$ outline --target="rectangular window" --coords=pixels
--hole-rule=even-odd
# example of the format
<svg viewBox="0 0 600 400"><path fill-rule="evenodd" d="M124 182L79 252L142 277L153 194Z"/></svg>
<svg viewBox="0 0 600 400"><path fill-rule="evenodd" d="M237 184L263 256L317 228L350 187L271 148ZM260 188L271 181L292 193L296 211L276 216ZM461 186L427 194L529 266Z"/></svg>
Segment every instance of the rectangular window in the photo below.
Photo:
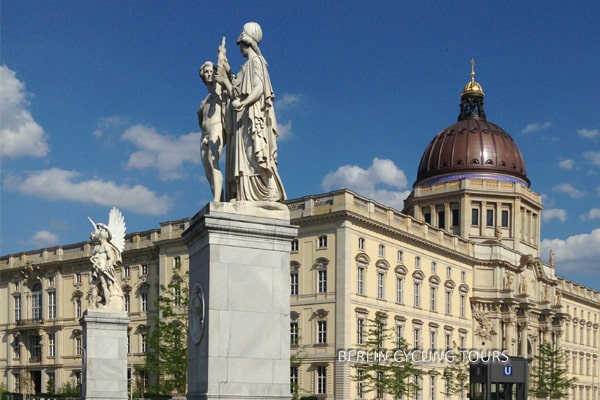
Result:
<svg viewBox="0 0 600 400"><path fill-rule="evenodd" d="M437 336L437 332L433 330L431 330L430 333L430 349L436 349Z"/></svg>
<svg viewBox="0 0 600 400"><path fill-rule="evenodd" d="M479 224L479 209L475 208L472 208L471 223L471 225L478 226Z"/></svg>
<svg viewBox="0 0 600 400"><path fill-rule="evenodd" d="M460 275L461 277L461 283L466 283L466 273L463 271L462 270Z"/></svg>
<svg viewBox="0 0 600 400"><path fill-rule="evenodd" d="M358 241L358 246L359 250L365 250L365 239L363 238L359 238Z"/></svg>
<svg viewBox="0 0 600 400"><path fill-rule="evenodd" d="M181 265L181 257L179 256L177 256L173 258L173 267L175 268L179 268Z"/></svg>
<svg viewBox="0 0 600 400"><path fill-rule="evenodd" d="M452 212L452 226L459 226L459 220L460 218L459 209L453 209Z"/></svg>
<svg viewBox="0 0 600 400"><path fill-rule="evenodd" d="M509 211L507 210L502 210L501 215L501 226L504 227L508 227L509 225Z"/></svg>
<svg viewBox="0 0 600 400"><path fill-rule="evenodd" d="M298 345L299 337L299 328L298 323L297 321L293 321L291 322L290 323L290 339L291 345Z"/></svg>
<svg viewBox="0 0 600 400"><path fill-rule="evenodd" d="M445 292L445 314L447 315L451 315L451 303L452 291L448 289Z"/></svg>
<svg viewBox="0 0 600 400"><path fill-rule="evenodd" d="M82 339L81 337L77 337L76 339L75 337L75 352L76 356L81 356L82 354Z"/></svg>
<svg viewBox="0 0 600 400"><path fill-rule="evenodd" d="M129 294L125 294L124 297L124 304L125 310L128 314L130 311L130 296Z"/></svg>
<svg viewBox="0 0 600 400"><path fill-rule="evenodd" d="M421 333L420 328L414 328L413 335L414 344L414 348L420 348L421 346Z"/></svg>
<svg viewBox="0 0 600 400"><path fill-rule="evenodd" d="M445 229L445 212L443 211L438 211L437 215L438 219L438 227L441 229Z"/></svg>
<svg viewBox="0 0 600 400"><path fill-rule="evenodd" d="M384 299L384 290L385 278L385 274L382 272L378 272L377 275L377 298L380 299Z"/></svg>
<svg viewBox="0 0 600 400"><path fill-rule="evenodd" d="M31 335L33 336L29 336L29 353L31 357L31 361L40 361L42 358L42 338L38 335Z"/></svg>
<svg viewBox="0 0 600 400"><path fill-rule="evenodd" d="M76 299L75 304L76 317L79 318L82 316L82 304L81 299Z"/></svg>
<svg viewBox="0 0 600 400"><path fill-rule="evenodd" d="M435 287L431 287L430 290L430 310L434 312L436 311L436 305L437 301L436 298L437 292L437 288Z"/></svg>
<svg viewBox="0 0 600 400"><path fill-rule="evenodd" d="M20 336L14 336L13 347L14 355L14 359L20 359L20 345L21 341L20 340Z"/></svg>
<svg viewBox="0 0 600 400"><path fill-rule="evenodd" d="M430 375L430 382L429 399L431 400L435 400L436 386L436 376L434 375Z"/></svg>
<svg viewBox="0 0 600 400"><path fill-rule="evenodd" d="M404 303L403 296L404 298L404 279L400 277L397 277L396 282L396 301L399 305Z"/></svg>
<svg viewBox="0 0 600 400"><path fill-rule="evenodd" d="M437 274L437 266L436 262L432 262L431 265L431 273L433 274Z"/></svg>
<svg viewBox="0 0 600 400"><path fill-rule="evenodd" d="M297 239L293 239L291 242L291 252L298 252L299 250L299 240Z"/></svg>
<svg viewBox="0 0 600 400"><path fill-rule="evenodd" d="M421 267L421 258L418 256L416 256L415 259L415 268L420 269Z"/></svg>
<svg viewBox="0 0 600 400"><path fill-rule="evenodd" d="M447 278L451 278L452 273L452 269L451 267L447 267L446 270L446 276Z"/></svg>
<svg viewBox="0 0 600 400"><path fill-rule="evenodd" d="M400 324L396 325L395 334L396 332L396 339L395 344L396 342L396 347L398 350L401 346L403 337L404 337L404 326Z"/></svg>
<svg viewBox="0 0 600 400"><path fill-rule="evenodd" d="M145 334L141 334L141 351L142 353L146 353L147 351L147 335Z"/></svg>
<svg viewBox="0 0 600 400"><path fill-rule="evenodd" d="M416 308L420 308L420 299L421 283L419 282L415 282L414 285L414 307Z"/></svg>
<svg viewBox="0 0 600 400"><path fill-rule="evenodd" d="M424 216L424 221L429 224L431 224L431 214L429 213L425 213Z"/></svg>
<svg viewBox="0 0 600 400"><path fill-rule="evenodd" d="M451 347L451 333L447 332L445 334L445 346L446 350L450 349Z"/></svg>
<svg viewBox="0 0 600 400"><path fill-rule="evenodd" d="M461 318L465 318L466 316L466 295L462 294L460 296L460 316Z"/></svg>
<svg viewBox="0 0 600 400"><path fill-rule="evenodd" d="M364 295L364 279L365 269L363 266L359 266L357 270L357 293L362 295L363 293Z"/></svg>
<svg viewBox="0 0 600 400"><path fill-rule="evenodd" d="M130 354L131 352L131 338L130 334L127 334L127 353Z"/></svg>
<svg viewBox="0 0 600 400"><path fill-rule="evenodd" d="M290 369L290 390L291 394L297 394L299 389L298 372L298 367L296 366L291 366Z"/></svg>
<svg viewBox="0 0 600 400"><path fill-rule="evenodd" d="M14 317L16 323L22 319L21 308L21 296L19 295L15 296L14 297Z"/></svg>
<svg viewBox="0 0 600 400"><path fill-rule="evenodd" d="M318 366L317 369L317 378L316 382L317 386L316 390L317 394L326 394L327 392L327 383L326 366Z"/></svg>
<svg viewBox="0 0 600 400"><path fill-rule="evenodd" d="M494 211L491 209L487 209L486 212L486 225L489 227L493 227L494 225Z"/></svg>
<svg viewBox="0 0 600 400"><path fill-rule="evenodd" d="M319 344L323 344L327 343L327 322L325 321L318 321L317 324L317 343Z"/></svg>
<svg viewBox="0 0 600 400"><path fill-rule="evenodd" d="M173 301L174 305L179 306L181 306L181 286L179 281L178 281L174 283L173 292Z"/></svg>
<svg viewBox="0 0 600 400"><path fill-rule="evenodd" d="M325 269L321 269L323 270L318 270L318 293L326 293L327 291L327 270Z"/></svg>
<svg viewBox="0 0 600 400"><path fill-rule="evenodd" d="M48 336L48 357L55 357L56 353L56 348L55 333L49 333Z"/></svg>
<svg viewBox="0 0 600 400"><path fill-rule="evenodd" d="M143 276L147 276L148 274L148 264L142 264L141 267L141 272Z"/></svg>
<svg viewBox="0 0 600 400"><path fill-rule="evenodd" d="M382 244L380 244L378 248L379 249L378 251L379 257L385 257L385 246Z"/></svg>
<svg viewBox="0 0 600 400"><path fill-rule="evenodd" d="M74 280L76 285L81 285L82 281L82 277L80 273L76 273L75 275L75 279Z"/></svg>
<svg viewBox="0 0 600 400"><path fill-rule="evenodd" d="M403 253L400 249L397 253L397 262L402 264L403 262Z"/></svg>
<svg viewBox="0 0 600 400"><path fill-rule="evenodd" d="M298 295L299 293L299 276L297 272L292 272L290 275L290 294L293 295Z"/></svg>
<svg viewBox="0 0 600 400"><path fill-rule="evenodd" d="M363 399L365 390L364 389L364 374L365 374L363 370L358 370L357 373L357 398L359 399Z"/></svg>
<svg viewBox="0 0 600 400"><path fill-rule="evenodd" d="M33 293L31 297L32 301L32 319L35 320L39 320L42 318L41 311L41 293L39 292L35 292L37 293Z"/></svg>
<svg viewBox="0 0 600 400"><path fill-rule="evenodd" d="M128 266L124 266L123 269L123 274L125 278L129 278L130 276L130 267Z"/></svg>
<svg viewBox="0 0 600 400"><path fill-rule="evenodd" d="M327 236L325 235L323 235L318 238L318 249L322 249L327 248Z"/></svg>
<svg viewBox="0 0 600 400"><path fill-rule="evenodd" d="M361 344L360 345L364 344L365 338L365 320L362 316L357 319L357 344Z"/></svg>
<svg viewBox="0 0 600 400"><path fill-rule="evenodd" d="M146 312L147 311L148 297L148 293L144 292L143 291L140 295L141 305L141 310L142 312Z"/></svg>
<svg viewBox="0 0 600 400"><path fill-rule="evenodd" d="M48 319L52 320L57 318L56 317L56 292L52 291L53 292L48 292Z"/></svg>

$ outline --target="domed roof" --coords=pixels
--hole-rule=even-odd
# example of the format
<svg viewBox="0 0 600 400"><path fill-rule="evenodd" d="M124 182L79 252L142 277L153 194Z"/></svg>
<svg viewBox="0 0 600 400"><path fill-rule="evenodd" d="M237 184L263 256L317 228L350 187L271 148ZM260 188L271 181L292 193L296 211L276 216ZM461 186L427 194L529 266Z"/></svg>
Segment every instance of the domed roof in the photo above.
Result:
<svg viewBox="0 0 600 400"><path fill-rule="evenodd" d="M438 133L428 145L421 159L416 181L414 186L423 186L442 181L461 179L467 177L491 178L517 182L529 187L530 182L526 176L525 162L519 149L510 135L499 126L486 120L483 104L484 93L481 85L474 80L474 70L471 71L471 81L464 87L461 97L461 109L458 121Z"/></svg>

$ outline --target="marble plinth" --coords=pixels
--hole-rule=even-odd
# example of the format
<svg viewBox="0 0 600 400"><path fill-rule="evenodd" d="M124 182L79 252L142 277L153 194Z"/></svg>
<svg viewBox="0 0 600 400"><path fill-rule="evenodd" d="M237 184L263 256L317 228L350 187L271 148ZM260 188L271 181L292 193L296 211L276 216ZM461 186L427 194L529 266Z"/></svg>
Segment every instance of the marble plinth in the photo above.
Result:
<svg viewBox="0 0 600 400"><path fill-rule="evenodd" d="M80 321L83 328L83 357L82 380L82 398L89 400L124 400L128 398L127 373L127 331L129 320L126 311L105 311L101 309L96 310L88 309L84 314Z"/></svg>
<svg viewBox="0 0 600 400"><path fill-rule="evenodd" d="M210 203L193 218L189 228L182 236L190 251L190 290L192 294L191 329L188 346L188 400L222 399L233 400L264 399L290 399L290 334L289 301L290 243L297 233L297 228L289 224L289 211L282 204L236 204Z"/></svg>

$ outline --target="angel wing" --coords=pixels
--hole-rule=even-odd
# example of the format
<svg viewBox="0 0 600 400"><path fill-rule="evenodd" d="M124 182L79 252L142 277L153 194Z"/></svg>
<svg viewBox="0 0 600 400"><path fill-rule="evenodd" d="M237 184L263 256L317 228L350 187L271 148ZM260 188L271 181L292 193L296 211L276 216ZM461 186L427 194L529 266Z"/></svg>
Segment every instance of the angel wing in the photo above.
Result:
<svg viewBox="0 0 600 400"><path fill-rule="evenodd" d="M125 235L126 227L123 215L115 206L110 210L109 215L108 228L112 236L111 243L121 252L123 251L125 244Z"/></svg>

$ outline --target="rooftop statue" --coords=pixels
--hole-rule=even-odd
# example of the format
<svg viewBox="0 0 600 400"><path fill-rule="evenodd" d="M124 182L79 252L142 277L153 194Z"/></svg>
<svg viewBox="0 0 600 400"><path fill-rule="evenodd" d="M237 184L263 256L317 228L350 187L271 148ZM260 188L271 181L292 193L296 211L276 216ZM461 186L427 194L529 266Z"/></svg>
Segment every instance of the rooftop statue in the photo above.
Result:
<svg viewBox="0 0 600 400"><path fill-rule="evenodd" d="M93 254L90 258L92 265L92 273L90 294L91 308L100 308L115 311L124 311L124 298L120 283L116 277L115 268L121 265L122 259L121 255L124 248L125 240L125 232L126 228L123 215L117 208L113 207L109 213L109 220L108 225L101 223L97 223L88 217L94 228L94 231L90 233L90 239L93 245Z"/></svg>
<svg viewBox="0 0 600 400"><path fill-rule="evenodd" d="M243 30L237 40L241 53L247 59L236 76L232 73L227 59L224 39L219 47L217 66L216 81L228 98L227 102L220 105L227 108L221 121L225 124L224 132L230 132L223 141L227 143L226 158L225 194L227 201L260 201L279 202L285 200L286 196L277 168L277 145L278 129L273 105L274 97L266 62L258 46L262 40L262 29L255 21L244 24ZM211 185L216 200L220 189L216 188L218 178L212 178ZM214 166L208 165L207 175L216 176ZM210 145L209 134L207 136Z"/></svg>

